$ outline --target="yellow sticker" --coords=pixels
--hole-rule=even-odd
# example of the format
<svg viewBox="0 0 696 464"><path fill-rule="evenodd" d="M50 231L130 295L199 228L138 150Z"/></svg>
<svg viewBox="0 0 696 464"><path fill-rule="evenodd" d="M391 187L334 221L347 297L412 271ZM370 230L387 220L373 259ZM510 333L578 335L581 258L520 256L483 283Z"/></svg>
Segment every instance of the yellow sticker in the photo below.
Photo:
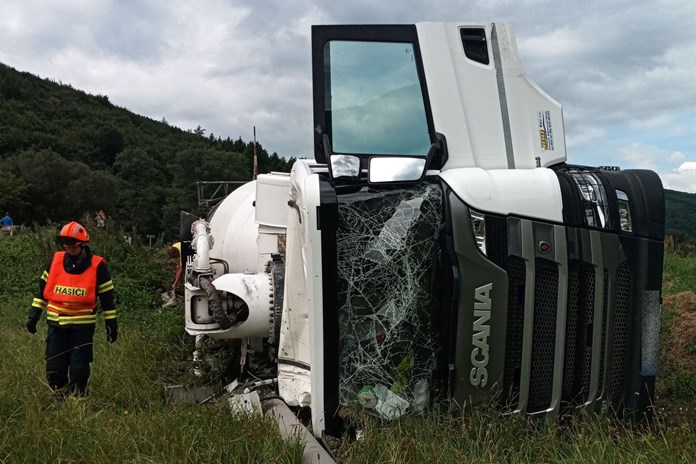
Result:
<svg viewBox="0 0 696 464"><path fill-rule="evenodd" d="M69 296L85 296L86 292L86 288L72 287L62 286L57 284L54 289L54 293Z"/></svg>

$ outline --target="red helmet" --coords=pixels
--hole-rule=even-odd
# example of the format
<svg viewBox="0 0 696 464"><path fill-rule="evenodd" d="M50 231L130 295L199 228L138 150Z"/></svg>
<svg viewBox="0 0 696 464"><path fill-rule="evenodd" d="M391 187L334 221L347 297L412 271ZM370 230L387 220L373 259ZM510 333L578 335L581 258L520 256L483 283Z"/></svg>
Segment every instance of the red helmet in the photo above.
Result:
<svg viewBox="0 0 696 464"><path fill-rule="evenodd" d="M74 244L78 242L84 243L89 242L90 237L85 227L84 227L76 221L72 221L64 226L63 227L57 237L57 241L62 242L66 244Z"/></svg>

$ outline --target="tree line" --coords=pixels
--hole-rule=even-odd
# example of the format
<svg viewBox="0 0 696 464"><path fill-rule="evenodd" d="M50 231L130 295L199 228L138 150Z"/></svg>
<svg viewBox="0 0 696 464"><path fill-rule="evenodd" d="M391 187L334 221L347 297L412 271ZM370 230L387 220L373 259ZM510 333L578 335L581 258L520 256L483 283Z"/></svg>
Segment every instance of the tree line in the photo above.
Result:
<svg viewBox="0 0 696 464"><path fill-rule="evenodd" d="M197 198L196 181L249 181L252 175L254 143L206 134L201 126L188 131L172 126L164 120L156 121L116 106L104 95L91 95L67 85L22 72L0 63L0 210L10 212L17 225L59 223L104 211L111 223L139 236L154 235L169 240L177 236L180 210L202 214ZM260 172L289 172L295 159L268 152L261 143L255 143Z"/></svg>
<svg viewBox="0 0 696 464"><path fill-rule="evenodd" d="M670 237L677 250L681 244L687 244L696 245L696 194L677 191L665 190L665 197L666 219L666 236Z"/></svg>

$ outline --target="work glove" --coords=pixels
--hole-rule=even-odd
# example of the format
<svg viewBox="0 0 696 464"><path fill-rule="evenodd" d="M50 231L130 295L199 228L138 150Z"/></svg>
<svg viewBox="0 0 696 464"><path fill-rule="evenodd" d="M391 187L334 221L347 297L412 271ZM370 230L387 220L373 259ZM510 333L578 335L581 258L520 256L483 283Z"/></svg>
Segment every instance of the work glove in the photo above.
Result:
<svg viewBox="0 0 696 464"><path fill-rule="evenodd" d="M42 311L41 309L32 306L28 311L28 315L26 325L27 331L32 334L37 333L37 324L40 318Z"/></svg>
<svg viewBox="0 0 696 464"><path fill-rule="evenodd" d="M39 320L38 318L34 318L29 317L27 320L26 327L28 332L34 335L37 331L37 324Z"/></svg>
<svg viewBox="0 0 696 464"><path fill-rule="evenodd" d="M118 324L116 319L105 319L106 337L108 342L113 343L117 341L118 335Z"/></svg>

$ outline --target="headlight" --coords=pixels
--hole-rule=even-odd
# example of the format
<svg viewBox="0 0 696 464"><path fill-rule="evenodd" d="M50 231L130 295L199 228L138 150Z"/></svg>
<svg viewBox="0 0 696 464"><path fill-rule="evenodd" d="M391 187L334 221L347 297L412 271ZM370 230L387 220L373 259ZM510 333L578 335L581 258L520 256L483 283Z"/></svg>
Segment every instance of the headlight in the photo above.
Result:
<svg viewBox="0 0 696 464"><path fill-rule="evenodd" d="M608 219L609 215L608 203L604 186L596 175L590 172L577 170L572 170L570 172L582 197L585 221L588 226L600 228L606 228L610 226Z"/></svg>
<svg viewBox="0 0 696 464"><path fill-rule="evenodd" d="M618 200L619 220L622 231L627 232L632 232L632 222L630 212L629 199L626 193L620 190L616 190L616 193Z"/></svg>
<svg viewBox="0 0 696 464"><path fill-rule="evenodd" d="M483 254L486 255L485 223L485 217L483 213L476 211L472 209L469 209L471 223L475 239L478 247Z"/></svg>

